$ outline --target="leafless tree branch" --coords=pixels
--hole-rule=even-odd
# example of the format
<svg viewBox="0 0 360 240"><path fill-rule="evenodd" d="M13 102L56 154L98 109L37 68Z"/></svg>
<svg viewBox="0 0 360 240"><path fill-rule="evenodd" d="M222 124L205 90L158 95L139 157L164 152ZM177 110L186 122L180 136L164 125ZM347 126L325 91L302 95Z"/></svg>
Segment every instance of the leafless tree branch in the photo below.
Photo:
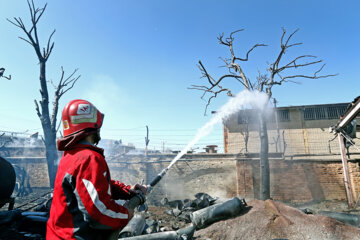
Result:
<svg viewBox="0 0 360 240"><path fill-rule="evenodd" d="M247 52L246 57L247 58L238 58L236 57L233 59L243 61L248 61L248 59L250 52L254 50L256 47L263 46L268 46L265 44L256 44Z"/></svg>
<svg viewBox="0 0 360 240"><path fill-rule="evenodd" d="M65 78L65 72L63 67L61 67L61 76L58 84L55 90L54 96L53 107L53 111L51 117L51 125L52 129L56 132L56 126L58 107L60 98L67 92L74 87L75 84L81 76L82 75L75 76L76 72L77 74L78 69L75 69L69 76Z"/></svg>
<svg viewBox="0 0 360 240"><path fill-rule="evenodd" d="M291 47L296 46L303 43L298 43L290 44L290 41L294 35L299 29L297 29L288 36L286 40L284 40L286 34L286 30L282 28L283 32L280 43L281 46L280 51L276 59L270 66L268 70L270 72L270 76L268 80L266 80L264 85L266 85L270 95L271 93L272 86L276 85L280 85L284 82L288 82L299 83L288 79L301 78L305 78L314 79L325 78L338 75L336 74L318 75L322 70L325 65L324 63L313 75L302 74L288 75L283 76L280 73L288 69L294 69L302 67L305 67L318 64L323 62L323 60L317 60L305 62L307 59L315 59L318 57L311 55L303 55L296 57L292 60L282 66L279 66L282 58L286 51ZM278 77L278 80L275 79Z"/></svg>
<svg viewBox="0 0 360 240"><path fill-rule="evenodd" d="M11 75L8 76L8 77L4 75L5 69L6 68L1 67L0 70L0 79L2 77L8 79L6 80L11 80Z"/></svg>
<svg viewBox="0 0 360 240"><path fill-rule="evenodd" d="M51 39L55 32L55 30L49 35L46 51L44 47L43 52L44 53L41 53L39 40L37 28L37 24L45 11L47 6L47 2L43 8L36 8L33 0L31 0L31 3L29 0L27 1L30 13L31 21L31 28L28 30L20 17L14 17L14 20L7 19L7 22L8 21L17 27L23 30L27 37L27 39L22 37L18 37L21 39L30 44L34 49L40 61L42 61L46 62L50 55L54 46L54 42L51 43Z"/></svg>
<svg viewBox="0 0 360 240"><path fill-rule="evenodd" d="M59 131L62 121L60 121L59 120L58 125L56 129L56 132L60 132ZM61 137L63 137L62 132L61 134L61 130L60 133Z"/></svg>
<svg viewBox="0 0 360 240"><path fill-rule="evenodd" d="M339 75L337 74L332 74L322 75L318 75L322 70L324 68L325 64L324 64L312 75L303 75L305 74L290 75L283 77L282 78L279 74L278 76L280 76L280 80L278 81L273 81L272 85L280 85L284 82L294 82L287 79L291 79L298 78L317 79L331 77ZM297 83L296 81L295 83Z"/></svg>
<svg viewBox="0 0 360 240"><path fill-rule="evenodd" d="M37 100L34 100L34 101L36 108L35 108L38 116L40 119L42 115L41 115L39 107Z"/></svg>
<svg viewBox="0 0 360 240"><path fill-rule="evenodd" d="M54 47L54 42L51 43L51 39L54 34L56 30L54 29L50 36L48 40L46 51L45 52L45 47L44 50L44 55L45 59L49 59L48 58L50 55Z"/></svg>
<svg viewBox="0 0 360 240"><path fill-rule="evenodd" d="M233 46L234 39L234 34L244 30L245 29L240 29L230 33L229 37L224 37L224 34L220 34L218 38L220 44L227 46L230 50L231 58L221 58L225 65L224 67L228 68L229 73L222 76L216 80L208 73L204 65L200 60L198 66L202 74L202 78L206 78L210 86L205 86L193 85L188 89L193 89L203 91L203 96L202 94L201 99L203 99L207 93L210 93L205 110L205 116L208 107L213 99L217 97L221 92L227 92L227 96L233 96L230 89L221 87L221 83L224 79L229 78L234 79L243 85L246 89L250 90L254 88L254 84L247 78L243 70L238 62L248 61L250 53L256 48L262 46L268 46L264 44L255 44L252 48L248 50L244 58L236 57Z"/></svg>
<svg viewBox="0 0 360 240"><path fill-rule="evenodd" d="M244 30L245 29L240 29L231 33L228 37L225 37L223 33L219 35L218 40L220 44L228 47L230 52L230 58L219 58L226 64L222 67L228 68L229 74L225 74L216 79L210 75L200 60L198 66L202 74L201 78L206 78L209 86L193 85L188 89L203 91L201 98L204 99L209 93L209 97L207 100L206 111L211 101L220 93L226 91L228 95L232 95L230 89L222 88L222 81L227 78L231 78L236 80L243 85L246 89L251 90L257 89L257 90L266 92L270 98L272 94L272 87L275 85L280 85L285 82L299 83L292 79L303 78L316 79L334 76L338 74L329 74L321 75L320 73L324 67L323 65L313 74L301 74L287 75L286 70L306 67L319 64L323 62L323 60L316 60L317 57L312 55L301 55L296 57L281 66L281 62L284 55L289 48L301 45L301 42L292 43L293 36L300 30L297 29L288 35L286 30L282 27L282 34L280 40L280 50L274 62L270 64L268 70L269 74L261 74L260 71L256 79L258 81L250 81L246 76L240 64L242 62L249 60L249 56L255 48L262 46L268 46L265 44L256 44L250 49L246 53L245 57L236 57L233 45L235 39L234 34Z"/></svg>

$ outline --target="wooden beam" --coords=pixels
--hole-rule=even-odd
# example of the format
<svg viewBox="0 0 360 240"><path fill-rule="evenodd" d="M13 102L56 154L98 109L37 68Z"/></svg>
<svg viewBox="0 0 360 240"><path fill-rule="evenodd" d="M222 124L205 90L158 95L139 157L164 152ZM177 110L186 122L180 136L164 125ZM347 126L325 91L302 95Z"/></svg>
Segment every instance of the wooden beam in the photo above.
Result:
<svg viewBox="0 0 360 240"><path fill-rule="evenodd" d="M345 150L344 139L343 135L340 133L338 133L338 137L340 149L341 156L342 160L343 170L344 179L345 187L348 203L349 208L353 208L355 203L354 200L352 188L352 185L350 179L348 167L348 164Z"/></svg>

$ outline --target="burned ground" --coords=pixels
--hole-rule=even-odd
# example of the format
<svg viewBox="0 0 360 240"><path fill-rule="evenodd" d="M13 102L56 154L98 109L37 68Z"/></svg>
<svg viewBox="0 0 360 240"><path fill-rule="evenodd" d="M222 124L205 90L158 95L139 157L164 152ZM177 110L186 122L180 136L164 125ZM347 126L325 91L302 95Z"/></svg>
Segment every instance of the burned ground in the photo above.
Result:
<svg viewBox="0 0 360 240"><path fill-rule="evenodd" d="M360 239L360 229L347 225L329 217L312 214L305 214L300 209L312 209L314 212L324 210L339 212L349 212L357 214L358 210L349 211L346 202L336 201L329 201L290 206L283 203L270 200L265 201L253 200L247 203L249 207L247 211L234 218L217 222L204 229L195 230L194 239L198 240L213 239L211 240L222 239L291 239ZM155 221L157 224L157 231L171 231L183 228L192 224L187 221L182 220L173 215L169 214L170 206L149 206L148 210L145 216L147 221ZM15 208L19 207L23 210L29 210L33 211L40 203L46 200L44 196L48 189L35 189L34 192L25 197L17 198L15 202ZM19 232L15 223L1 227L1 232L0 239L44 239L44 236L36 235L26 235L26 231ZM4 206L0 211L5 211L7 206ZM11 238L8 237L10 233Z"/></svg>

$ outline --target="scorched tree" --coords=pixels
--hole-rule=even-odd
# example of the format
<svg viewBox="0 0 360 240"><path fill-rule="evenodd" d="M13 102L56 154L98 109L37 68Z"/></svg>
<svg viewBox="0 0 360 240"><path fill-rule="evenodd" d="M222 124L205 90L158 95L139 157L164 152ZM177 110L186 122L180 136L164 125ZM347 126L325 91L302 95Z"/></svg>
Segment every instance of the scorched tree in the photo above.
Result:
<svg viewBox="0 0 360 240"><path fill-rule="evenodd" d="M242 64L248 61L250 55L256 48L268 46L264 44L256 44L246 52L245 57L240 57L235 53L234 44L234 35L239 32L244 31L241 29L233 32L226 38L223 33L218 37L219 43L229 49L229 57L222 59L228 72L218 78L213 77L206 69L203 63L200 60L198 66L206 83L205 85L191 85L190 89L203 91L201 99L207 99L207 103L205 109L205 114L212 100L222 93L226 93L230 98L233 94L230 88L226 88L223 84L225 79L232 79L249 91L258 91L266 93L269 101L272 96L272 88L276 85L281 85L286 82L296 82L296 79L306 78L311 79L315 79L324 78L337 75L324 75L320 74L324 67L323 60L319 59L315 56L311 55L304 55L296 56L287 61L283 59L285 53L291 48L303 44L299 42L295 43L291 43L292 38L298 29L287 36L286 30L282 28L282 34L280 40L280 48L274 60L271 62L263 73L259 72L255 80L251 80L242 68ZM259 123L260 151L260 173L261 177L260 188L260 199L265 200L270 198L270 174L268 156L268 141L267 126L264 111L259 111ZM303 74L300 69L314 65L319 67L310 74Z"/></svg>
<svg viewBox="0 0 360 240"><path fill-rule="evenodd" d="M36 112L41 122L43 130L44 136L43 140L46 148L46 157L47 161L50 186L53 187L56 173L56 162L58 158L58 154L56 146L56 134L58 129L57 124L57 117L59 101L62 96L71 89L80 77L77 73L77 68L67 77L65 77L65 73L63 67L61 67L61 76L59 81L57 84L50 82L55 89L53 103L52 112L49 111L49 97L46 73L46 64L54 47L54 42L52 40L55 30L49 36L45 47L41 47L40 44L38 30L38 22L46 10L47 4L45 4L43 8L36 8L33 1L27 1L31 19L31 23L29 28L26 27L21 17L14 17L13 20L6 19L11 23L22 30L25 34L25 37L18 37L21 39L30 44L34 49L39 62L40 70L40 89L41 99L40 101L34 100Z"/></svg>

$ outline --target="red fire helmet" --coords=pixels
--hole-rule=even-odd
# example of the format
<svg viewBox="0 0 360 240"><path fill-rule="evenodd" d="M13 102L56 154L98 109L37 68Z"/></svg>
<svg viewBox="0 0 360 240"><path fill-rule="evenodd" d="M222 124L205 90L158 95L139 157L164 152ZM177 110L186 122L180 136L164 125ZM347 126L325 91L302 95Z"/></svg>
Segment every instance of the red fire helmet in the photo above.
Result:
<svg viewBox="0 0 360 240"><path fill-rule="evenodd" d="M62 113L63 131L64 137L78 132L85 129L97 129L101 128L103 121L104 116L93 104L85 100L77 99L69 102L64 108Z"/></svg>

